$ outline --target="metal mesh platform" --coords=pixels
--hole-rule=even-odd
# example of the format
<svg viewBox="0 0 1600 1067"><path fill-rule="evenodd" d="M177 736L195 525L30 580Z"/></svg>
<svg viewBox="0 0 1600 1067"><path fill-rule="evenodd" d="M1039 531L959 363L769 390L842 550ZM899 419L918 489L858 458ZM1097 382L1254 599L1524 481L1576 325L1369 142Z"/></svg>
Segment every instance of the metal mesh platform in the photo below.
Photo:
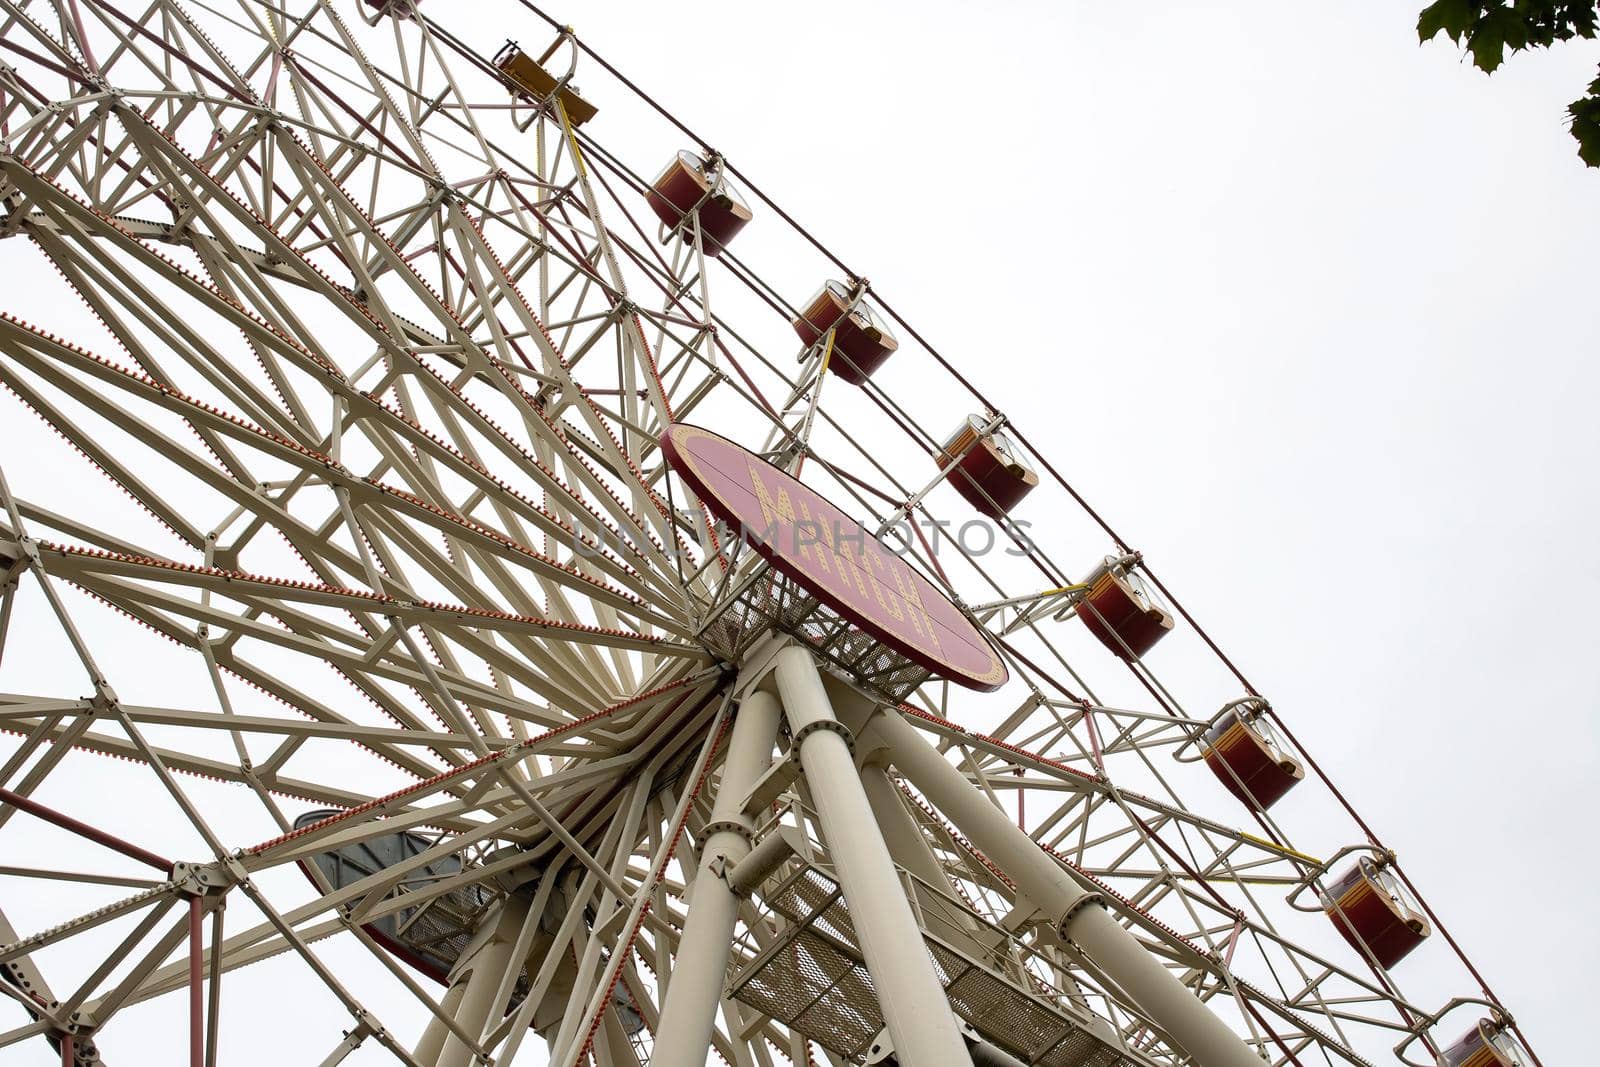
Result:
<svg viewBox="0 0 1600 1067"><path fill-rule="evenodd" d="M400 908L362 925L378 944L419 971L444 984L484 922L493 920L491 910L505 897L505 890L490 881L479 881L427 896L414 905ZM417 833L403 832L381 835L312 856L311 861L334 888L346 886L424 852L436 842ZM423 865L386 895L386 902L472 870L462 855L446 855ZM633 1037L645 1030L645 1020L621 988L614 991L611 999L625 1031ZM531 989L530 975L524 970L515 979L510 1004L514 1009ZM331 809L310 812L297 819L297 829L339 813Z"/></svg>
<svg viewBox="0 0 1600 1067"><path fill-rule="evenodd" d="M838 883L814 866L804 866L763 895L767 908L784 920L777 940L760 952L731 981L728 995L779 1021L847 1060L860 1063L884 1023ZM1044 994L975 960L931 934L923 934L937 974L955 1012L987 1040L1029 1063L1049 1067L1149 1067L1154 1062L1117 1044L1111 1024L1061 997Z"/></svg>
<svg viewBox="0 0 1600 1067"><path fill-rule="evenodd" d="M502 894L482 884L469 884L424 899L417 906L403 907L363 926L383 946L437 980L442 981L470 942L479 920ZM435 842L414 832L382 835L310 858L334 889L340 888L422 853ZM386 900L460 874L464 866L460 856L449 855L419 867L415 873L395 887ZM297 829L339 813L335 810L318 810L303 814L296 822Z"/></svg>
<svg viewBox="0 0 1600 1067"><path fill-rule="evenodd" d="M847 676L897 702L932 676L930 672L851 625L802 587L763 561L747 556L735 588L718 601L700 635L703 642L726 661L736 663L758 641L775 630L792 635Z"/></svg>

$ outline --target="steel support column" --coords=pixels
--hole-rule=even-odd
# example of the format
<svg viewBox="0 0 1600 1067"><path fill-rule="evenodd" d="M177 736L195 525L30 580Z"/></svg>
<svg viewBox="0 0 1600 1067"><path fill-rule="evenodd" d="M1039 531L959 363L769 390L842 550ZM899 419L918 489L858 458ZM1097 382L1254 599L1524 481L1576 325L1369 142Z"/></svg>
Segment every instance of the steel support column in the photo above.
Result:
<svg viewBox="0 0 1600 1067"><path fill-rule="evenodd" d="M1088 885L1045 852L898 713L885 708L872 718L870 728L889 748L894 764L944 816L1005 872L1031 904L1045 912L1062 938L1076 945L1123 988L1152 1021L1162 1028L1202 1067L1261 1067L1262 1059L1111 916Z"/></svg>
<svg viewBox="0 0 1600 1067"><path fill-rule="evenodd" d="M204 900L199 894L190 897L188 922L190 1046L190 1067L204 1067L205 1032L203 950L203 930Z"/></svg>
<svg viewBox="0 0 1600 1067"><path fill-rule="evenodd" d="M497 1022L507 1005L495 1002L502 978L510 967L521 967L525 961L512 959L519 932L527 918L531 901L525 893L515 891L506 898L495 917L484 924L488 935L475 947L469 946L457 968L442 1005L466 1033L481 1036L492 1022ZM419 1062L438 1067L469 1067L474 1061L474 1053L438 1019L433 1018L418 1045L415 1055Z"/></svg>
<svg viewBox="0 0 1600 1067"><path fill-rule="evenodd" d="M670 976L651 1062L661 1067L704 1063L709 1049L737 917L739 899L725 879L710 868L719 858L730 868L749 853L752 823L742 812L743 799L770 764L780 715L779 701L769 692L756 691L743 700L733 724L727 755L715 797L700 865L689 899L687 916Z"/></svg>
<svg viewBox="0 0 1600 1067"><path fill-rule="evenodd" d="M843 893L899 1059L903 1067L967 1067L971 1060L933 966L920 930L857 773L846 729L838 722L811 653L793 645L774 658L777 687Z"/></svg>
<svg viewBox="0 0 1600 1067"><path fill-rule="evenodd" d="M976 939L977 926L966 913L954 887L907 808L903 797L881 762L871 761L860 767L861 780L878 825L895 863L925 883L913 885L923 919L929 931L976 958L983 958L988 948ZM940 896L950 903L942 904Z"/></svg>
<svg viewBox="0 0 1600 1067"><path fill-rule="evenodd" d="M596 1035L593 1056L597 1067L639 1067L639 1059L625 1029L620 1020L617 1006L614 1002L608 1006L603 1015L601 1028ZM686 1062L699 1063L705 1061L699 1060Z"/></svg>

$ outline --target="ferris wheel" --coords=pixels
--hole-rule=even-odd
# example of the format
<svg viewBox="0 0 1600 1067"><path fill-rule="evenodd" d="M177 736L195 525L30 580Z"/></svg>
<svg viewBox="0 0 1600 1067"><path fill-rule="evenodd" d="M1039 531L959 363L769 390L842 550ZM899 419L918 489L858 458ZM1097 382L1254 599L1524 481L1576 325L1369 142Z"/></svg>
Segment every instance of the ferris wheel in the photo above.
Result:
<svg viewBox="0 0 1600 1067"><path fill-rule="evenodd" d="M0 1058L9 1063L592 1064L596 1067L829 1064L1241 1067L1268 1064L1538 1065L1512 1015L1430 909L1392 852L1293 739L1294 709L1274 707L1050 461L1046 430L1012 425L961 359L949 360L735 167L562 25L528 5L498 52L469 46L466 9L396 0L0 1L0 234L8 285L0 307L0 580ZM1315 802L1340 820L1342 840L1303 840L1295 815Z"/></svg>

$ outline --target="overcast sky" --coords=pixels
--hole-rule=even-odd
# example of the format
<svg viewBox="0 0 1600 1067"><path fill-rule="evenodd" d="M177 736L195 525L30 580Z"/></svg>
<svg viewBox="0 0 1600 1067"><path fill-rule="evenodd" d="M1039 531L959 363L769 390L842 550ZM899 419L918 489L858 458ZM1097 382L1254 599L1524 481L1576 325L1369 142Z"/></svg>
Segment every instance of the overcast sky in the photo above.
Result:
<svg viewBox="0 0 1600 1067"><path fill-rule="evenodd" d="M1562 110L1594 76L1600 48L1591 43L1513 59L1491 79L1464 64L1447 41L1418 48L1411 4L833 4L700 6L589 0L550 11L710 140L859 272L976 382L1150 562L1260 688L1381 835L1523 1025L1547 1067L1583 1061L1596 934L1594 798L1600 663L1594 652L1600 569L1592 550L1596 503L1600 174L1577 161ZM579 83L603 110L589 132L648 174L681 142L657 128L635 134L617 86L580 67ZM507 0L428 4L428 11L487 54L509 35L542 47L547 30ZM1292 807L1281 820L1297 844L1325 855L1348 840ZM756 264L796 298L820 282L811 262ZM0 1063L46 1063L43 1045L0 1052ZM298 1035L285 1032L251 1060L274 1064Z"/></svg>
<svg viewBox="0 0 1600 1067"><path fill-rule="evenodd" d="M1587 44L1513 58L1491 79L1462 62L1447 41L1417 46L1414 3L887 4L728 5L705 8L591 0L551 11L732 158L969 372L1160 572L1265 693L1390 845L1519 1019L1547 1065L1579 1062L1590 1044L1588 994L1596 952L1594 795L1600 662L1594 651L1600 568L1592 549L1597 512L1600 174L1577 161L1562 111L1594 76L1600 48ZM545 39L517 16L479 36Z"/></svg>

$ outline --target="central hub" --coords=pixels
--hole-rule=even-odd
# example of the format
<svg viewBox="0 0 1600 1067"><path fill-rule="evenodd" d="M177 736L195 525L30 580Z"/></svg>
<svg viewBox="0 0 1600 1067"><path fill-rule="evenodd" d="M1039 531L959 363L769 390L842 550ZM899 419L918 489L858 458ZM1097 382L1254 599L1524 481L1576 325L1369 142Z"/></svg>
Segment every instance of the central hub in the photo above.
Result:
<svg viewBox="0 0 1600 1067"><path fill-rule="evenodd" d="M732 441L699 427L674 423L660 439L667 460L707 507L800 592L798 597L775 574L744 583L740 603L758 618L734 620L740 636L761 618L794 635L858 677L881 688L906 691L907 664L919 669L923 680L929 674L984 692L1002 686L1009 676L1006 667L982 631L931 582L834 505L790 475ZM884 686L886 676L898 684Z"/></svg>

